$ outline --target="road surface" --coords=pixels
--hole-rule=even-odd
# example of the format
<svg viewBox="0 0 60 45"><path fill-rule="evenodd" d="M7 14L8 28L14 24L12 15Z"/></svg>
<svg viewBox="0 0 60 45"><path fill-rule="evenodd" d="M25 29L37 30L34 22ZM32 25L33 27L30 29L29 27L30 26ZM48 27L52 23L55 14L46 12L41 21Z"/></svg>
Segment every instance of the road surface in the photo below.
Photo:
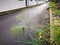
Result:
<svg viewBox="0 0 60 45"><path fill-rule="evenodd" d="M29 44L24 44L24 43L16 43L15 41L20 41L22 40L26 42L30 41L29 34L30 33L29 30L32 30L33 33L34 35L34 31L33 30L35 30L35 29L39 29L41 25L45 24L46 21L45 21L46 16L48 15L48 11L46 9L48 8L48 4L47 3L46 4L40 5L40 6L32 7L32 8L27 8L22 10L20 10L11 14L7 14L3 16L0 16L0 45L29 45ZM26 27L24 28L24 34L23 34L23 31L22 31L23 27ZM32 27L33 29L30 28ZM29 29L28 27L30 27ZM18 31L17 31L18 30ZM31 44L30 45L31 45Z"/></svg>

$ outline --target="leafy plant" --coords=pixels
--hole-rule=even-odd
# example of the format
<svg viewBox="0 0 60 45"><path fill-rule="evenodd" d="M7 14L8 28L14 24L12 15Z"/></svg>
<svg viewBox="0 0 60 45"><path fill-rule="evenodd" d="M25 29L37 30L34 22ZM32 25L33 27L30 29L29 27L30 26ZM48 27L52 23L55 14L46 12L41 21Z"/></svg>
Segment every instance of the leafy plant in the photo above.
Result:
<svg viewBox="0 0 60 45"><path fill-rule="evenodd" d="M55 38L54 36L55 42L56 42L60 43L60 26L55 25L54 28L55 34Z"/></svg>
<svg viewBox="0 0 60 45"><path fill-rule="evenodd" d="M39 30L38 29L35 35L37 37L35 37L31 34L29 34L29 36L31 40L31 42L26 42L19 40L21 41L16 41L14 42L19 42L26 43L34 45L43 45L43 39L45 36L43 38L42 34L44 33L44 35L49 36L50 36L49 29L49 25L45 25L44 27ZM50 42L50 38L49 37L45 39L47 40L45 41ZM30 27L29 26L29 28L30 28Z"/></svg>
<svg viewBox="0 0 60 45"><path fill-rule="evenodd" d="M42 39L41 38L37 36L37 38L36 38L31 35L29 35L31 39L32 45L42 45Z"/></svg>
<svg viewBox="0 0 60 45"><path fill-rule="evenodd" d="M49 0L49 1L57 3L60 2L60 0Z"/></svg>
<svg viewBox="0 0 60 45"><path fill-rule="evenodd" d="M56 7L54 2L50 2L49 5L52 11L53 11L57 8Z"/></svg>
<svg viewBox="0 0 60 45"><path fill-rule="evenodd" d="M55 10L55 14L57 15L60 15L60 10Z"/></svg>
<svg viewBox="0 0 60 45"><path fill-rule="evenodd" d="M32 41L32 45L43 45L44 42L42 41L46 40L48 43L46 44L50 45L50 33L49 28L50 30L49 25L46 26L39 31L36 32L36 37L33 37L31 34L30 37Z"/></svg>

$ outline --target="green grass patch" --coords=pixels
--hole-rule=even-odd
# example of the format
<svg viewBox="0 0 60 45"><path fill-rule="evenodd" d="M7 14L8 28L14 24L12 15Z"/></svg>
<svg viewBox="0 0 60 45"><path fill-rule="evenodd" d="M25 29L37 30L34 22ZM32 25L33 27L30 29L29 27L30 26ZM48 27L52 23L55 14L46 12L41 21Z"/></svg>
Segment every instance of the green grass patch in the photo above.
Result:
<svg viewBox="0 0 60 45"><path fill-rule="evenodd" d="M60 10L57 10L56 8L55 13L55 14L60 15Z"/></svg>
<svg viewBox="0 0 60 45"><path fill-rule="evenodd" d="M50 2L49 5L52 11L53 11L57 8L56 7L54 2Z"/></svg>
<svg viewBox="0 0 60 45"><path fill-rule="evenodd" d="M56 42L60 43L60 26L54 25L54 27L55 35L54 33L55 37L54 38Z"/></svg>

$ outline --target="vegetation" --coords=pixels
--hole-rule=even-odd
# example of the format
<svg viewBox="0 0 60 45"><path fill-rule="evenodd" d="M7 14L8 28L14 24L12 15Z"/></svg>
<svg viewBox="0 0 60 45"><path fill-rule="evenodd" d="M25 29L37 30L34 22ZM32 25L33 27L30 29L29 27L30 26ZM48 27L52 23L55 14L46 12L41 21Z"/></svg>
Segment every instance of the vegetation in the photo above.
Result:
<svg viewBox="0 0 60 45"><path fill-rule="evenodd" d="M17 27L12 27L10 31L12 35L12 37L16 37L17 33L19 32L21 33L19 34L24 34L24 28L27 26L15 26ZM20 31L21 31L22 32L20 32Z"/></svg>
<svg viewBox="0 0 60 45"><path fill-rule="evenodd" d="M53 28L52 26L53 30L52 29L53 34L51 34L55 36L52 37L54 41L53 40L51 45L60 45L60 26L59 25L60 23L58 23L58 25L53 24ZM49 2L50 8L51 10L53 15L51 16L55 15L56 18L57 16L60 17L60 0L51 0L50 4ZM60 21L60 19L58 20L57 18L57 21ZM56 22L57 23L55 20L54 24Z"/></svg>
<svg viewBox="0 0 60 45"><path fill-rule="evenodd" d="M45 26L43 26L43 28L40 29L40 30L37 29L36 33L35 33L35 36L32 35L30 31L29 37L31 38L31 42L25 42L20 40L20 41L15 41L16 42L28 43L28 44L32 44L32 45L43 45L45 41L47 45L50 45L50 31L49 30L50 28L49 28L49 25L45 25ZM22 35L24 33L24 28L27 28L25 26L22 26L22 27L19 26L19 27L12 28L11 32L12 31L12 33L17 33L19 31L19 29L23 31ZM30 26L29 28L31 28ZM12 30L13 30L13 31ZM36 36L36 37L35 37Z"/></svg>
<svg viewBox="0 0 60 45"><path fill-rule="evenodd" d="M57 3L60 2L60 0L49 0L49 1Z"/></svg>
<svg viewBox="0 0 60 45"><path fill-rule="evenodd" d="M54 35L54 39L55 43L53 44L57 43L60 44L60 26L55 25L53 26L55 34Z"/></svg>
<svg viewBox="0 0 60 45"><path fill-rule="evenodd" d="M54 2L50 2L49 4L50 8L52 11L53 13L55 11L56 7Z"/></svg>
<svg viewBox="0 0 60 45"><path fill-rule="evenodd" d="M60 16L60 10L56 8L56 4L54 2L50 2L49 4L53 14L56 15Z"/></svg>
<svg viewBox="0 0 60 45"><path fill-rule="evenodd" d="M47 27L45 27L39 31L36 32L36 38L31 35L30 36L30 37L32 41L32 45L50 45L50 33L49 29L50 29L48 25ZM45 43L44 44L44 42L45 42Z"/></svg>
<svg viewBox="0 0 60 45"><path fill-rule="evenodd" d="M55 10L55 14L59 16L60 16L60 10Z"/></svg>

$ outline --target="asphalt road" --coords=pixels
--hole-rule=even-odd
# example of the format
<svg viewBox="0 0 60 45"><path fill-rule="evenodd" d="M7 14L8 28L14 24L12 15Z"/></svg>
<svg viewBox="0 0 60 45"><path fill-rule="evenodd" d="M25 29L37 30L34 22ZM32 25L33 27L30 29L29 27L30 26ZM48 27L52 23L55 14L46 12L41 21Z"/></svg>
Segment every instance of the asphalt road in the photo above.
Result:
<svg viewBox="0 0 60 45"><path fill-rule="evenodd" d="M0 16L0 45L29 45L29 44L25 44L25 43L18 43L14 41L22 41L22 40L26 42L30 41L30 37L29 37L30 31L29 30L32 30L31 32L34 34L35 32L33 30L39 29L41 25L44 25L46 21L45 21L46 16L48 15L48 11L46 10L48 8L48 4L44 4L39 6L33 7L32 8L27 8L22 10L20 10L11 14L7 14L3 16ZM21 30L24 29L24 31ZM23 28L24 26L25 28ZM23 34L23 32L25 33ZM19 30L17 31L17 30ZM30 28L29 27L30 27ZM30 45L31 45L31 44Z"/></svg>

